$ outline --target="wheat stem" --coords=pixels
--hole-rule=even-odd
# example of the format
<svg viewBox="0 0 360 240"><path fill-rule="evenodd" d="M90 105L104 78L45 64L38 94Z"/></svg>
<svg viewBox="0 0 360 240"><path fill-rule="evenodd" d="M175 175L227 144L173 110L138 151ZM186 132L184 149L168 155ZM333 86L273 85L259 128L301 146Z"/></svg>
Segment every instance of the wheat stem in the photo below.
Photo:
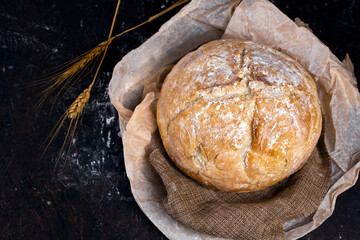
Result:
<svg viewBox="0 0 360 240"><path fill-rule="evenodd" d="M137 25L122 32L112 37L111 40L112 40L125 34L126 33L131 31L141 26L154 20L168 12L177 7L189 1L190 0L179 0L179 1L173 4L173 5L159 13L151 17L147 20Z"/></svg>

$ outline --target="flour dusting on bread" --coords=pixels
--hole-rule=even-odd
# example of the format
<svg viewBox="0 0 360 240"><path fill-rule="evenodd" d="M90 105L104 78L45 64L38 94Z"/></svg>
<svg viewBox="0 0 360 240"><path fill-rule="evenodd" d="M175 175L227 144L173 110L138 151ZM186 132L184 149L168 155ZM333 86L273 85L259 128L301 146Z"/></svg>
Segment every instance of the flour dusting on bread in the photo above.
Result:
<svg viewBox="0 0 360 240"><path fill-rule="evenodd" d="M297 170L306 162L317 142L321 129L321 112L315 84L308 72L296 61L274 49L246 41L229 39L214 41L204 45L182 58L168 75L162 87L157 110L157 118L159 129L166 151L177 166L192 178L209 187L224 191L241 192L259 190L285 178Z"/></svg>

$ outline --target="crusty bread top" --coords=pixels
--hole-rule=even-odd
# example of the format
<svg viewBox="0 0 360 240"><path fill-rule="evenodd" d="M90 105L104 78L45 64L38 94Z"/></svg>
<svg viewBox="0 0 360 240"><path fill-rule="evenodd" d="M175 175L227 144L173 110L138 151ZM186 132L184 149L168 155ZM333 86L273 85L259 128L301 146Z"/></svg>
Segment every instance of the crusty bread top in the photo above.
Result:
<svg viewBox="0 0 360 240"><path fill-rule="evenodd" d="M171 159L183 172L203 185L223 191L240 192L259 190L275 183L287 177L299 169L307 160L315 147L321 132L321 109L314 81L305 69L293 59L274 49L247 41L231 39L213 41L202 46L197 50L188 54L179 61L168 75L162 87L157 107L157 118L160 134L165 148Z"/></svg>

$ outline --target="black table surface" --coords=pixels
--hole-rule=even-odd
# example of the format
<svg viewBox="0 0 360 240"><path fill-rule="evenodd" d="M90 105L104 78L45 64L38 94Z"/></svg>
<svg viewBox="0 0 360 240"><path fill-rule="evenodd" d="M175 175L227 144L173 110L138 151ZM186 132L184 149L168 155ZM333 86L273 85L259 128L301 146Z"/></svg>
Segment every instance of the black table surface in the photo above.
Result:
<svg viewBox="0 0 360 240"><path fill-rule="evenodd" d="M50 101L53 96L37 111L32 111L40 88L23 86L40 78L46 70L72 59L93 47L107 38L117 0L0 0L0 118L1 122L0 143L0 239L167 239L164 235L153 225L140 209L133 198L125 171L122 146L119 130L117 112L110 102L107 93L114 66L127 53L140 45L158 30L160 26L172 17L179 9L173 10L160 18L115 40L111 45L92 92L90 101L75 133L73 145L63 171L64 155L60 157L59 168L54 169L55 160L66 133L67 122L62 130L43 158L40 158L40 147L54 125L74 99L91 82L91 76L84 79L70 90L68 94L56 103L54 112L50 113ZM299 17L311 27L313 31L332 51L341 61L348 52L354 64L356 77L360 79L360 4L354 0L303 1L297 0L273 0L274 4L292 19ZM359 180L356 185L338 197L334 214L314 231L306 235L303 239L360 239L360 185ZM174 3L174 0L123 0L120 7L114 33L118 33L143 21Z"/></svg>

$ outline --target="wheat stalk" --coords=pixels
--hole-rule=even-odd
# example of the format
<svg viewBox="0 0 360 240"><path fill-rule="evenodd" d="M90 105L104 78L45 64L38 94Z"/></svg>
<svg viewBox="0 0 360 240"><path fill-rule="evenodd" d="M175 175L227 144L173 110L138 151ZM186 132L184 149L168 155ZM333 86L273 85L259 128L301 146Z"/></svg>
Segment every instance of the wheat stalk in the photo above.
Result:
<svg viewBox="0 0 360 240"><path fill-rule="evenodd" d="M107 47L111 44L112 40L121 36L141 26L154 20L173 9L189 1L190 0L181 0L173 4L173 5L159 13L151 17L147 20L114 36L111 37L120 1L121 0L119 0L118 3L108 39L87 52L81 55L67 63L64 64L55 69L55 74L50 74L50 76L44 78L27 86L32 86L40 84L48 85L45 89L38 94L39 100L34 106L34 110L37 110L46 99L49 95L57 89L60 88L55 97L52 104L51 112L54 105L56 101L65 88L73 81L73 83L69 86L71 87L86 76L97 62L96 60L94 65L90 66L92 62L96 59L107 50ZM66 90L65 94L68 92Z"/></svg>
<svg viewBox="0 0 360 240"><path fill-rule="evenodd" d="M112 34L117 14L121 0L118 0L117 6L115 12L108 39L87 52L60 66L55 70L56 74L48 74L50 75L32 84L33 85L44 84L50 84L47 88L40 92L40 99L34 108L37 109L46 99L50 94L62 85L53 102L53 107L60 94L65 88L67 86L71 87L89 73L85 71L91 69L95 66L99 57L102 56L97 68L96 72L91 83L75 100L60 119L45 141L42 146L47 142L47 143L41 157L43 157L49 146L52 142L59 132L66 119L67 118L71 119L64 142L60 150L55 165L55 169L63 149L68 145L67 155L71 147L71 144L77 125L80 116L83 112L90 98L90 93L98 74L108 49L108 47L114 39L141 26L154 20L173 9L189 1L190 0L180 0L161 12L151 17L147 20L114 36ZM73 81L70 86L69 85L71 81Z"/></svg>
<svg viewBox="0 0 360 240"><path fill-rule="evenodd" d="M112 40L120 36L141 26L152 21L166 13L171 10L189 1L190 0L180 0L168 8L157 14L151 17L146 21L122 32L112 37L111 36L113 29L114 23L113 21L108 39L108 40L98 45L100 48L100 46L104 48L105 49L101 49L101 53L104 52L103 58L102 59L99 65L97 72L94 77L93 81L88 88L83 91L76 99L69 108L67 112L68 112L67 117L68 115L68 118L72 119L76 118L76 116L81 114L83 111L86 104L89 100L90 96L90 92L94 82L97 76L98 71L101 65L106 53L108 45L110 44ZM98 48L94 48L94 51L90 52L98 53L96 50ZM76 68L75 63L72 67ZM116 11L117 12L118 8Z"/></svg>

